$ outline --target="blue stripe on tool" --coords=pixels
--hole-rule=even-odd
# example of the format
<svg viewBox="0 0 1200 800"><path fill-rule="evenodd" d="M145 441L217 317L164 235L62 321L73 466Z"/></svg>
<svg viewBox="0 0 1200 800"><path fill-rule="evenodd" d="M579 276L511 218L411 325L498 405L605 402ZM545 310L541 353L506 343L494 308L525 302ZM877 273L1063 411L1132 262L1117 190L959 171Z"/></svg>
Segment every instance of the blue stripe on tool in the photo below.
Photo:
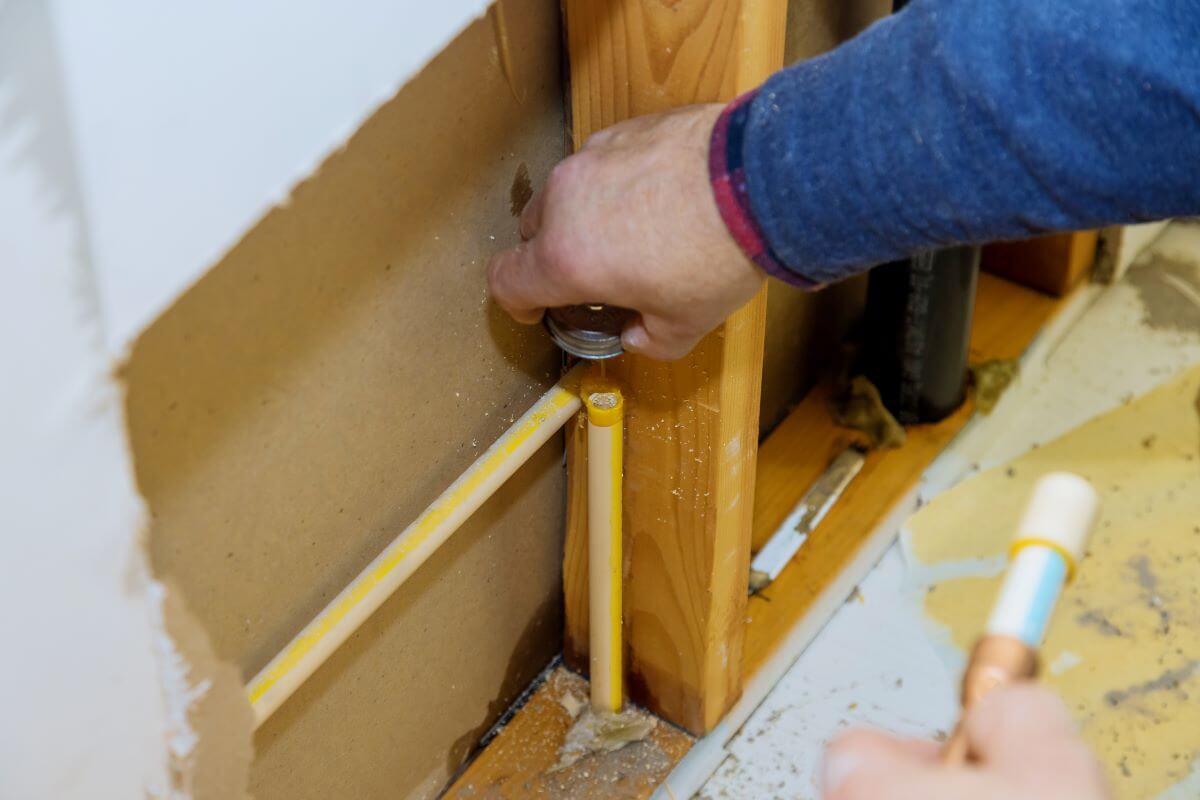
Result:
<svg viewBox="0 0 1200 800"><path fill-rule="evenodd" d="M1041 643L1058 594L1065 581L1066 573L1066 564L1061 555L1050 548L1039 548L1046 556L1045 566L1038 582L1035 595L1031 600L1028 614L1019 633L1019 638L1032 647L1038 647Z"/></svg>

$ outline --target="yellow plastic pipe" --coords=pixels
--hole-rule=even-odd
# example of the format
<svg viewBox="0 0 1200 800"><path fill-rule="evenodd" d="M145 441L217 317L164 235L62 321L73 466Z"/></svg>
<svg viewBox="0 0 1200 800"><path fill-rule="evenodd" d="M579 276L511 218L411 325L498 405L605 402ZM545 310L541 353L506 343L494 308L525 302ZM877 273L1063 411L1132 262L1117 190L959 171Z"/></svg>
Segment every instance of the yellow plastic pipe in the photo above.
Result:
<svg viewBox="0 0 1200 800"><path fill-rule="evenodd" d="M589 631L591 704L595 711L618 712L623 705L622 632L622 501L623 427L624 402L619 387L612 383L596 382L588 378L582 387L583 401L587 414L588 541L589 551Z"/></svg>
<svg viewBox="0 0 1200 800"><path fill-rule="evenodd" d="M246 689L258 727L354 633L494 492L581 408L580 387L583 365L570 370L557 385L545 394L350 583L304 629L252 679Z"/></svg>

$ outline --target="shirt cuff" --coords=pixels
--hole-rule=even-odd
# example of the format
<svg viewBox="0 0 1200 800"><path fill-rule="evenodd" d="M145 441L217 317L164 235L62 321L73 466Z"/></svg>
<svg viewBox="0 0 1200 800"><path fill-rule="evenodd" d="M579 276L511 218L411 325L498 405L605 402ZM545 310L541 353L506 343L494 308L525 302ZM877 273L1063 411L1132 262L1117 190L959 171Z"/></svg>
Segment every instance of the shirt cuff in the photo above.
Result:
<svg viewBox="0 0 1200 800"><path fill-rule="evenodd" d="M744 133L751 103L757 94L757 89L742 95L729 104L718 118L711 135L709 153L709 176L718 210L732 237L748 258L769 275L791 285L809 289L818 289L821 285L787 268L772 251L751 210L745 174L743 153Z"/></svg>

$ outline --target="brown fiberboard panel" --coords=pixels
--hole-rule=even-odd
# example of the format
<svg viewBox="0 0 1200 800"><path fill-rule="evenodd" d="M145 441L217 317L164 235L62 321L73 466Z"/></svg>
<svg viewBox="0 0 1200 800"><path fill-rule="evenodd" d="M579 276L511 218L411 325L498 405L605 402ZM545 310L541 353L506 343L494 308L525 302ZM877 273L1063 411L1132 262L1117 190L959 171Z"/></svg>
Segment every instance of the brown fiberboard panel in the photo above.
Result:
<svg viewBox="0 0 1200 800"><path fill-rule="evenodd" d="M558 5L550 0L505 0L506 58L501 55L494 16L477 21L259 224L139 339L124 371L137 478L153 515L148 544L155 571L179 587L218 655L251 676L556 378L559 356L540 330L515 326L487 300L484 269L489 254L516 241L511 192L521 165L536 186L564 153ZM345 797L429 797L437 792L485 730L560 647L560 563L564 488L559 441L548 445L369 621L257 734L251 789L257 800Z"/></svg>

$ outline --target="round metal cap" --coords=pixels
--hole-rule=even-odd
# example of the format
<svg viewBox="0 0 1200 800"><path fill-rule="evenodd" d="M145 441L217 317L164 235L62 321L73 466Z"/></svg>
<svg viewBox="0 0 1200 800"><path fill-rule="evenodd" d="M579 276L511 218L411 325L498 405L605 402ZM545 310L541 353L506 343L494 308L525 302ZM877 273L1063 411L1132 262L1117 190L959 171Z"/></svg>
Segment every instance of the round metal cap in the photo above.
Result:
<svg viewBox="0 0 1200 800"><path fill-rule="evenodd" d="M621 331L635 313L624 308L599 304L584 304L550 309L545 314L544 323L551 336L562 349L571 354L587 360L602 360L620 355L624 352L621 343Z"/></svg>

